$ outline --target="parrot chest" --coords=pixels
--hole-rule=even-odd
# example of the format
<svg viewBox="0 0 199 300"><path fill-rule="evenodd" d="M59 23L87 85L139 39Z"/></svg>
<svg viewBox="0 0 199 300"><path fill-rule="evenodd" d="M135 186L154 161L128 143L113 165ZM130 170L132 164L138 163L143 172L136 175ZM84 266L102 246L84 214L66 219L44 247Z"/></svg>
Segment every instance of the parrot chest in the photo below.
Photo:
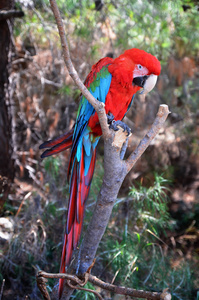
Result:
<svg viewBox="0 0 199 300"><path fill-rule="evenodd" d="M133 95L141 88L133 85L126 87L120 86L122 85L114 84L112 80L111 86L105 100L105 107L106 113L107 115L110 111L113 115L115 120L122 120L128 109L129 105L131 102ZM102 133L98 118L97 113L96 113L91 116L89 120L88 125L95 137L96 136L101 136Z"/></svg>
<svg viewBox="0 0 199 300"><path fill-rule="evenodd" d="M118 85L116 89L115 87L109 89L111 90L109 92L107 95L105 105L106 113L110 112L113 114L116 121L118 120L122 120L127 111L130 104L133 96L137 91L140 88L134 87L136 86L124 87L118 87Z"/></svg>

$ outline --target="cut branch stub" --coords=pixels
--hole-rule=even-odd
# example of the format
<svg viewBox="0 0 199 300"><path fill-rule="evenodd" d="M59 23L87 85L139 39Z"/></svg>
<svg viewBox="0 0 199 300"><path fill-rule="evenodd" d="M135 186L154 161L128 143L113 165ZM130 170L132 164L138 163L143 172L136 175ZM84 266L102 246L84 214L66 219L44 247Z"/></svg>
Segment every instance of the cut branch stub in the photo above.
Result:
<svg viewBox="0 0 199 300"><path fill-rule="evenodd" d="M114 139L112 143L112 146L118 148L120 148L121 149L123 145L126 141L126 139L130 137L133 134L131 133L128 135L126 131L124 131L124 129L119 126L118 127L119 130L114 132L116 133L115 134Z"/></svg>

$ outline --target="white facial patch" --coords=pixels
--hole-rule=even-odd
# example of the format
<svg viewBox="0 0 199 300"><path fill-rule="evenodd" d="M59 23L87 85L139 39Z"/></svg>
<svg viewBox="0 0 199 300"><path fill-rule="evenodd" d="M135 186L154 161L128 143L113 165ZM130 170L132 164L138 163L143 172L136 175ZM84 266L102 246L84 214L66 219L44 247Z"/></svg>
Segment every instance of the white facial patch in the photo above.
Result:
<svg viewBox="0 0 199 300"><path fill-rule="evenodd" d="M133 73L133 78L144 76L148 74L149 72L147 68L140 65L136 65L134 70Z"/></svg>
<svg viewBox="0 0 199 300"><path fill-rule="evenodd" d="M150 92L154 87L157 81L157 77L159 77L153 74L151 74L147 79L145 83L144 87L141 93L139 94L146 94Z"/></svg>

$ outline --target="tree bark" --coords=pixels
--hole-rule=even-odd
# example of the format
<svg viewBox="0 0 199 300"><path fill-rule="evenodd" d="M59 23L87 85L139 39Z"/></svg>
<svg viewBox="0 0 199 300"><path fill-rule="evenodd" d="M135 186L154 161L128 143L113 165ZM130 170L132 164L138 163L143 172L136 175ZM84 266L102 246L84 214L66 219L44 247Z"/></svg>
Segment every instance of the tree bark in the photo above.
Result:
<svg viewBox="0 0 199 300"><path fill-rule="evenodd" d="M12 157L12 144L11 139L12 135L11 114L10 107L9 90L9 79L8 81L9 73L9 65L11 46L11 39L13 24L11 20L3 19L5 20L0 20L0 77L0 212L2 207L5 202L9 192L10 183L14 177L14 163ZM14 5L14 0L0 0L0 10L8 10L13 9Z"/></svg>
<svg viewBox="0 0 199 300"><path fill-rule="evenodd" d="M166 105L160 105L157 115L150 129L138 146L135 151L131 154L127 160L121 160L121 151L122 145L118 146L117 147L118 141L117 134L121 141L121 136L117 131L112 133L112 137L108 139L104 139L104 176L103 181L94 211L93 215L81 244L79 250L76 250L74 257L67 271L70 274L74 274L81 277L88 269L94 260L98 246L104 233L110 217L115 201L117 198L119 190L124 179L127 174L133 167L137 161L137 160L143 153L150 143L155 137L164 123L169 113L168 106ZM65 285L61 299L68 300L72 294L74 289L66 285ZM52 300L57 300L57 285L52 294ZM122 141L125 142L125 135Z"/></svg>

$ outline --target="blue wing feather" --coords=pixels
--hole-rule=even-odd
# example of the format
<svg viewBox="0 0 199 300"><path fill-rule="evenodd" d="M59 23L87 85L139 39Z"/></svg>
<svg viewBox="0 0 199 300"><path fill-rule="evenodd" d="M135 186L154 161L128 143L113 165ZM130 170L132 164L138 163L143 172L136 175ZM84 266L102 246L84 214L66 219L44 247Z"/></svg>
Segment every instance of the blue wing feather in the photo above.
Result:
<svg viewBox="0 0 199 300"><path fill-rule="evenodd" d="M80 108L79 108L73 136L73 148L77 148L76 157L78 162L79 161L80 161L82 142L83 142L84 148L87 155L88 155L92 152L91 149L91 143L95 149L96 145L97 145L98 139L93 143L92 144L90 140L88 141L89 137L89 133L90 131L87 125L90 118L95 112L94 108L93 107L87 100L84 96L82 96L80 104ZM110 87L112 76L107 70L107 66L102 69L106 68L106 75L102 77L99 77L99 73L97 78L93 81L92 87L88 88L91 93L95 98L104 103ZM96 86L95 90L94 91L93 87ZM84 137L84 140L81 139Z"/></svg>

